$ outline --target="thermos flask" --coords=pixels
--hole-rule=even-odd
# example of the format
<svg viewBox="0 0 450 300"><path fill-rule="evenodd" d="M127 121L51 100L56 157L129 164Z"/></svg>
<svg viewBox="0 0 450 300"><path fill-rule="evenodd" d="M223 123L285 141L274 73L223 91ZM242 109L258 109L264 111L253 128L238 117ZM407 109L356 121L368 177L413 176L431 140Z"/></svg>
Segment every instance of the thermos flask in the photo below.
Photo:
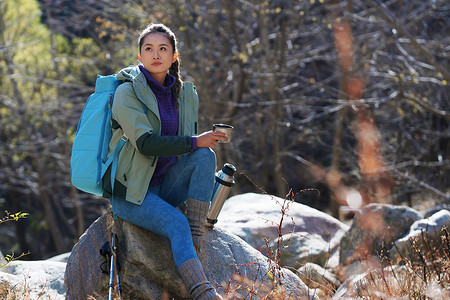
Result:
<svg viewBox="0 0 450 300"><path fill-rule="evenodd" d="M217 218L222 208L224 203L228 196L232 187L235 183L234 178L234 173L236 172L236 168L232 164L226 163L220 171L216 173L215 180L216 181L214 186L212 200L212 205L207 217L207 221L206 225L211 227L217 222Z"/></svg>

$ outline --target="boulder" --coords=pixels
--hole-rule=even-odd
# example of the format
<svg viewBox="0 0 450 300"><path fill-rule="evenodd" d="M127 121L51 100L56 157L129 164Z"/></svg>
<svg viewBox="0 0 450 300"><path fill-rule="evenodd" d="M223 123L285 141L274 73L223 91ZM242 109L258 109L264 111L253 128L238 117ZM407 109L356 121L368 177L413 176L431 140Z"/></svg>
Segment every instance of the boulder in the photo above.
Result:
<svg viewBox="0 0 450 300"><path fill-rule="evenodd" d="M438 212L443 211L441 210L446 210L450 212L450 203L442 203L437 205L436 205L428 209L424 212L424 214L423 218L428 218Z"/></svg>
<svg viewBox="0 0 450 300"><path fill-rule="evenodd" d="M50 261L54 261L67 263L67 261L71 253L69 252L65 253L63 253L55 256L48 259L46 260Z"/></svg>
<svg viewBox="0 0 450 300"><path fill-rule="evenodd" d="M161 299L168 296L178 299L188 299L188 293L175 265L168 239L118 219L112 222L112 218L108 212L92 224L74 247L68 261L65 275L66 293L66 299L85 299L89 296L104 298L107 294L109 276L101 273L100 265L103 260L99 250L108 238L109 233L114 230L118 237L118 260L120 267L120 283L125 296L132 299ZM279 278L284 288L283 292L293 299L304 298L309 292L308 287L293 273L286 269L281 269L282 276L272 276L278 274L271 272L273 263L241 239L219 228L211 228L204 234L207 242L199 256L203 264L208 277L216 286L219 293L226 294L234 299L244 298L251 293L254 300L262 298L272 290L272 282L274 278Z"/></svg>
<svg viewBox="0 0 450 300"><path fill-rule="evenodd" d="M63 262L49 260L27 261L16 260L9 263L4 267L0 269L0 282L7 282L12 289L13 292L21 297L16 299L46 299L61 300L65 299L64 272L66 264Z"/></svg>
<svg viewBox="0 0 450 300"><path fill-rule="evenodd" d="M415 253L419 250L425 250L421 252L423 255L429 252L428 249L434 249L433 254L440 250L444 246L441 235L444 235L443 228L450 228L450 211L444 209L439 211L425 219L418 220L412 224L408 233L401 238L395 241L395 246L390 252L390 257L395 260L405 257L411 260L419 261L420 258L416 257ZM415 244L415 250L411 245ZM401 258L397 256L401 254Z"/></svg>
<svg viewBox="0 0 450 300"><path fill-rule="evenodd" d="M100 267L105 260L100 254L100 248L110 239L110 235L113 224L111 214L104 214L91 225L80 238L73 248L67 262L64 276L64 280L66 291L66 299L71 300L75 300L88 299L88 295L96 298L102 295L107 295L108 291L109 276L102 273Z"/></svg>
<svg viewBox="0 0 450 300"><path fill-rule="evenodd" d="M382 268L379 263L372 265L368 265L364 268L364 272L350 276L334 293L333 299L423 299L438 300L449 299L450 294L450 290L445 287L445 282L439 283L439 276L431 276L426 280L421 276L421 272L404 265L400 266L393 265Z"/></svg>
<svg viewBox="0 0 450 300"><path fill-rule="evenodd" d="M281 252L280 259L280 263L282 266L286 266L298 269L304 264L308 262L314 263L323 266L327 265L330 268L330 257L334 257L333 255L337 251L330 248L330 243L325 240L319 235L315 233L299 232L284 234L282 237L270 243L272 253L276 253L277 250ZM336 262L331 264L335 266ZM332 260L335 262L338 260Z"/></svg>
<svg viewBox="0 0 450 300"><path fill-rule="evenodd" d="M284 238L285 241L289 240L296 244L306 244L310 245L315 243L319 246L313 251L303 251L291 246L283 249L282 260L286 256L285 264L295 268L295 265L291 265L291 261L296 260L304 261L307 256L311 255L317 263L321 263L338 247L341 239L349 227L340 221L325 213L305 205L296 202L292 202L278 197L265 194L245 193L227 199L219 216L216 226L224 229L240 237L256 249L267 255L266 240L273 245L280 236L295 233L292 239ZM283 203L286 208L284 216L282 212ZM283 216L282 228L278 227Z"/></svg>
<svg viewBox="0 0 450 300"><path fill-rule="evenodd" d="M411 225L420 218L420 214L416 211L406 206L396 206L385 204L369 204L361 209L357 212L351 227L345 234L341 240L340 245L340 264L346 264L366 258L371 255L376 257L383 258L387 252L392 246L394 241L403 236L408 232Z"/></svg>
<svg viewBox="0 0 450 300"><path fill-rule="evenodd" d="M307 287L294 273L287 269L276 266L273 261L269 260L258 251L243 241L242 239L219 228L206 231L206 238L210 244L200 256L205 268L214 280L220 284L219 291L222 295L224 290L229 290L228 297L232 299L248 299L250 294L252 299L271 299L270 294L274 280L279 280L284 289L276 292L284 295L280 299L314 299Z"/></svg>

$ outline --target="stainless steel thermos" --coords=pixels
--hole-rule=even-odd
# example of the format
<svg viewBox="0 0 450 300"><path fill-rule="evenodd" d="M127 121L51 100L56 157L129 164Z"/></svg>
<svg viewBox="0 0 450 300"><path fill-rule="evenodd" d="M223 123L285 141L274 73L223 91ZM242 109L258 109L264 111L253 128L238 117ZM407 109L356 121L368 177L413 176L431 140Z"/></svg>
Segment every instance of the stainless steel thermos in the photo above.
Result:
<svg viewBox="0 0 450 300"><path fill-rule="evenodd" d="M232 187L235 183L234 178L234 173L236 172L236 168L232 164L226 163L221 170L216 173L215 180L216 181L214 186L212 200L212 205L207 217L207 221L206 225L211 227L217 222L217 218L222 208L224 203L228 196Z"/></svg>

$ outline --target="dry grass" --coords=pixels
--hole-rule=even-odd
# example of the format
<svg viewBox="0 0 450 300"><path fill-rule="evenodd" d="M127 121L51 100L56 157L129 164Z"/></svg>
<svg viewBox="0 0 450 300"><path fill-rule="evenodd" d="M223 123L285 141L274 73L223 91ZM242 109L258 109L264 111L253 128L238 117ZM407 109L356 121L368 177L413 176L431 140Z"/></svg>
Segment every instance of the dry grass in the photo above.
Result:
<svg viewBox="0 0 450 300"><path fill-rule="evenodd" d="M395 261L385 259L376 259L369 257L360 260L359 263L363 268L363 272L359 275L350 278L336 291L323 290L319 289L316 290L321 299L411 299L450 300L450 239L447 229L443 228L440 235L432 238L426 233L412 241L411 239L411 246L402 255L398 254Z"/></svg>
<svg viewBox="0 0 450 300"><path fill-rule="evenodd" d="M0 282L0 299L7 300L27 300L31 299L30 296L30 292L28 288L21 284L17 284L11 283L5 281L1 281L3 282Z"/></svg>

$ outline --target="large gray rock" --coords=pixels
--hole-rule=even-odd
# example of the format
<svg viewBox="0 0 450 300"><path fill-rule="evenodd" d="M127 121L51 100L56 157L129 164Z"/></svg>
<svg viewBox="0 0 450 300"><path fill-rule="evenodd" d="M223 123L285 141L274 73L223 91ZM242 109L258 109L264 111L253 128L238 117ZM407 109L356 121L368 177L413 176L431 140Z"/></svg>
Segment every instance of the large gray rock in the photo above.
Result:
<svg viewBox="0 0 450 300"><path fill-rule="evenodd" d="M283 235L282 237L270 243L272 253L277 253L277 251L281 251L280 260L280 264L283 266L298 269L304 264L310 262L322 266L327 266L328 268L337 266L339 261L339 254L336 245L332 248L329 242L323 239L323 237L314 233L296 232Z"/></svg>
<svg viewBox="0 0 450 300"><path fill-rule="evenodd" d="M421 276L421 272L416 269L406 265L399 266L395 265L391 265L381 268L379 263L366 265L363 272L354 275L350 277L336 290L332 299L340 300L361 299L419 299L442 300L450 299L450 291L447 287L444 281L439 282L439 276L431 276L424 280Z"/></svg>
<svg viewBox="0 0 450 300"><path fill-rule="evenodd" d="M268 255L268 250L265 246L267 240L274 251L280 232L283 239L281 258L282 265L297 268L306 261L311 261L323 265L331 263L328 259L339 245L340 240L350 227L325 213L305 205L290 201L285 203L285 199L265 194L247 193L229 198L225 203L219 216L217 226L239 236L256 249L260 250L263 254ZM283 217L282 208L283 204L288 205ZM338 262L337 258L332 265L334 267ZM279 226L282 216L283 220L281 228Z"/></svg>
<svg viewBox="0 0 450 300"><path fill-rule="evenodd" d="M409 232L405 236L401 238L396 241L397 246L401 246L401 244L407 242L411 239L416 239L425 234L427 234L431 237L432 236L440 236L442 228L446 227L450 227L450 211L446 210L442 210L438 212L425 219L421 219L414 222L411 226Z"/></svg>
<svg viewBox="0 0 450 300"><path fill-rule="evenodd" d="M350 229L341 240L340 247L340 260L341 264L346 264L363 259L370 255L382 258L392 246L394 241L403 236L409 231L411 224L420 218L420 214L416 211L408 207L402 206L396 206L385 204L369 204L358 211L355 216L354 220Z"/></svg>
<svg viewBox="0 0 450 300"><path fill-rule="evenodd" d="M67 263L67 261L71 253L69 252L65 253L63 253L55 256L48 259L46 260L50 261L54 261Z"/></svg>
<svg viewBox="0 0 450 300"><path fill-rule="evenodd" d="M99 250L105 242L109 240L111 231L113 224L110 214L104 214L91 225L79 239L78 243L74 246L69 257L65 271L64 280L66 291L66 295L68 300L88 299L88 296L98 297L107 294L109 277L101 272L100 266L105 260L100 254Z"/></svg>
<svg viewBox="0 0 450 300"><path fill-rule="evenodd" d="M67 299L85 299L90 295L97 297L103 297L107 296L108 276L101 273L99 266L102 260L98 250L108 238L111 228L117 233L119 242L118 247L118 257L121 268L120 275L120 280L124 295L132 299L160 299L167 294L178 299L184 299L188 297L187 291L179 275L174 262L168 239L147 231L131 224L120 220L114 221L114 226L109 214L105 214L92 224L73 249L68 261L65 275L66 293ZM271 262L260 253L239 238L218 228L214 228L205 232L206 243L200 256L209 279L214 283L221 294L231 295L233 299L245 298L250 292L256 293L252 299L260 299L272 289ZM281 269L282 273L281 282L287 293L295 299L304 298L309 291L305 284L294 274L286 269Z"/></svg>
<svg viewBox="0 0 450 300"><path fill-rule="evenodd" d="M270 291L273 287L273 280L280 280L284 289L276 291L283 296L275 299L312 299L312 294L304 283L292 272L282 267L278 272L276 266L258 251L246 243L241 239L219 228L206 231L206 239L210 241L209 245L200 256L206 269L214 279L221 286L218 290L222 295L224 290L229 290L228 297L232 299L248 299L250 295L252 299L271 299L270 295Z"/></svg>
<svg viewBox="0 0 450 300"><path fill-rule="evenodd" d="M428 218L437 213L443 210L446 210L450 212L450 203L442 203L427 209L424 213L423 219L424 218Z"/></svg>
<svg viewBox="0 0 450 300"><path fill-rule="evenodd" d="M0 282L8 282L12 286L16 293L22 297L18 299L48 299L61 300L65 299L64 276L64 272L66 265L64 262L50 260L26 261L17 260L11 262L5 267L0 269Z"/></svg>
<svg viewBox="0 0 450 300"><path fill-rule="evenodd" d="M395 241L396 247L391 250L390 257L395 260L401 259L401 257L411 260L417 260L421 259L415 255L417 250L414 250L412 246L414 244L416 249L425 250L421 253L428 253L428 249L434 249L433 253L439 251L444 246L440 235L444 235L443 228L450 228L450 211L446 210L441 210L427 218L418 220L412 224L408 233L401 238ZM402 255L399 258L398 255Z"/></svg>
<svg viewBox="0 0 450 300"><path fill-rule="evenodd" d="M285 199L270 195L253 193L247 193L231 197L227 199L219 216L217 226L225 229L240 237L257 249L265 245L265 239L274 240L278 238L278 225L282 217L281 208ZM337 245L343 235L349 228L348 226L336 219L325 213L305 205L295 202L290 202L288 208L286 209L281 230L283 234L294 232L301 232L314 233L319 235L326 241L330 243L332 247Z"/></svg>

